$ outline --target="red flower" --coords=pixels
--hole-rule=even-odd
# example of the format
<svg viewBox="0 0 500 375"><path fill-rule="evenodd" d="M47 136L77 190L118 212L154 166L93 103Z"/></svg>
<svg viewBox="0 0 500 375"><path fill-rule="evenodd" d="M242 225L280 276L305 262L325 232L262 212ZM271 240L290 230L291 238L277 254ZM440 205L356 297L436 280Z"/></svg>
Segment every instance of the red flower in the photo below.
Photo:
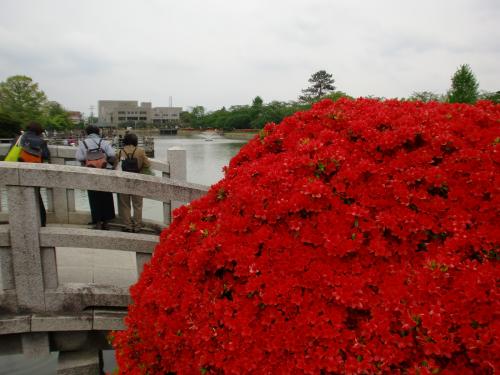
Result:
<svg viewBox="0 0 500 375"><path fill-rule="evenodd" d="M500 303L498 262L500 245L500 151L500 106L487 102L471 105L368 100L361 99L318 102L311 110L288 117L280 125L270 124L232 159L223 180L211 188L206 197L176 211L174 223L163 233L152 260L133 289L126 330L116 333L115 346L120 373L233 374L318 374L325 373L491 374L500 368Z"/></svg>

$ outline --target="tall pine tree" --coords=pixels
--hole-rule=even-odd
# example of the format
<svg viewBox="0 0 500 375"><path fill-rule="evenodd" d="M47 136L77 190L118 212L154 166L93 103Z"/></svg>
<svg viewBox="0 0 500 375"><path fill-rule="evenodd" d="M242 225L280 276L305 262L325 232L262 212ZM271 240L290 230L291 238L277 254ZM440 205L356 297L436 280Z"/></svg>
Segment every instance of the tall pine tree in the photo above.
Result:
<svg viewBox="0 0 500 375"><path fill-rule="evenodd" d="M335 90L334 81L331 74L327 73L325 70L321 70L311 75L313 76L307 81L312 84L307 88L302 90L303 95L299 96L299 99L304 102L312 102L318 100L323 96Z"/></svg>
<svg viewBox="0 0 500 375"><path fill-rule="evenodd" d="M451 103L474 103L477 101L479 94L478 90L479 88L479 84L476 78L469 65L464 64L460 66L451 79L452 83L451 88L448 93L448 101Z"/></svg>

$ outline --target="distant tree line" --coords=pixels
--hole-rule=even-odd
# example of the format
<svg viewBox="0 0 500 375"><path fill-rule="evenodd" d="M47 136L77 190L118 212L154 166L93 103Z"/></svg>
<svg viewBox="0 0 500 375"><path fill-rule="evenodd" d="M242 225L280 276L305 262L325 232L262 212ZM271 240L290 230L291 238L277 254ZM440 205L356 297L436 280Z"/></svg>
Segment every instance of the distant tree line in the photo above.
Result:
<svg viewBox="0 0 500 375"><path fill-rule="evenodd" d="M320 70L312 75L309 80L310 86L303 90L301 95L298 101L272 101L266 104L260 96L256 96L250 105L237 105L226 108L224 107L215 111L207 112L203 106L198 106L192 107L190 111L185 111L181 113L181 122L184 127L201 128L215 128L225 130L252 129L261 129L266 124L270 122L279 123L284 118L298 111L309 109L313 103L326 98L336 100L342 97L350 97L342 91L335 91L334 80L331 75L324 70Z"/></svg>
<svg viewBox="0 0 500 375"><path fill-rule="evenodd" d="M73 127L74 125L70 119L67 111L58 103L54 101L49 101L46 95L30 77L19 75L8 77L5 81L0 82L0 137L11 137L19 133L19 131L31 122L35 121L40 123L45 129L54 130L65 130Z"/></svg>
<svg viewBox="0 0 500 375"><path fill-rule="evenodd" d="M334 100L344 97L351 97L342 91L336 91L332 74L328 73L323 69L311 75L308 81L310 85L303 90L297 101L290 101L286 102L274 101L266 104L260 96L256 96L250 105L237 105L209 112L202 106L196 106L187 111L181 113L181 126L201 129L208 128L216 128L225 130L244 129L260 129L268 122L280 123L283 118L292 114L297 111L308 109L315 102L328 98ZM474 103L478 100L490 100L496 103L500 103L500 91L494 92L479 91L479 84L470 67L466 64L460 66L451 79L451 86L446 94L438 94L428 91L415 92L408 98L402 98L402 100L417 100L425 102L434 101L457 103Z"/></svg>
<svg viewBox="0 0 500 375"><path fill-rule="evenodd" d="M414 92L407 100L417 100L425 102L434 101L454 103L467 103L472 104L479 100L489 100L496 103L500 103L500 91L493 92L483 91L479 91L479 83L473 72L469 65L463 63L453 75L451 79L451 86L446 94L438 94L428 91Z"/></svg>
<svg viewBox="0 0 500 375"><path fill-rule="evenodd" d="M167 124L167 127L187 127L199 129L214 128L225 130L252 129L262 129L265 124L270 122L279 123L286 117L298 111L307 110L313 103L328 98L335 101L343 97L351 97L344 92L336 90L334 76L324 70L320 70L309 77L309 86L302 90L297 101L272 101L266 104L260 96L256 96L249 105L233 105L228 108L224 107L214 111L208 111L202 106L195 106L181 113L180 119ZM0 82L0 137L8 137L16 133L31 121L39 121L46 129L64 130L74 126L70 120L67 112L59 103L48 100L45 94L30 77L19 75L7 78L5 82ZM408 98L402 98L402 100L437 101L455 103L473 103L481 99L490 100L496 103L500 103L500 91L494 92L479 91L479 84L469 65L464 64L460 66L451 78L451 86L446 94L438 94L428 91L415 92ZM122 123L122 127L131 126L138 128L146 128L155 126L144 122L136 122L132 124Z"/></svg>

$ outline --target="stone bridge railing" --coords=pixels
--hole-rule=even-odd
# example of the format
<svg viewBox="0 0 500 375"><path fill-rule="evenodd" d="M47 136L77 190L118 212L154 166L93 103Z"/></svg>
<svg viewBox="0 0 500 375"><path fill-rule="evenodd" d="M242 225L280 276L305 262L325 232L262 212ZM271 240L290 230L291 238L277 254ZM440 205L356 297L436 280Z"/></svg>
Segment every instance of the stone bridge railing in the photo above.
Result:
<svg viewBox="0 0 500 375"><path fill-rule="evenodd" d="M151 176L107 170L99 170L75 166L63 165L64 156L70 146L53 150L53 161L60 159L60 164L37 164L0 162L0 185L6 189L8 212L2 213L7 224L0 225L0 347L9 348L13 353L20 352L30 356L41 356L53 351L64 353L77 350L87 355L89 348L107 348L105 334L112 329L121 329L123 325L123 316L130 301L128 289L110 285L80 284L59 284L56 248L74 247L108 249L135 252L138 274L149 259L159 238L155 235L84 229L54 224L41 228L36 189L42 187L52 192L53 222L82 222L71 203L73 189L108 191L137 195L158 201L165 206L165 221L170 221L170 208L178 202L189 202L204 195L209 188L168 177ZM153 166L166 174L174 175L170 164L153 161Z"/></svg>
<svg viewBox="0 0 500 375"><path fill-rule="evenodd" d="M47 218L49 223L86 224L90 219L90 213L87 211L78 211L75 199L75 189L65 189L58 186L53 188L47 187ZM187 173L186 166L186 150L173 148L167 151L167 160L163 161L156 159L151 159L152 169L157 175L178 180L185 181ZM68 146L49 146L51 154L50 164L61 165L76 164L75 154L77 148ZM156 225L169 224L171 220L171 211L179 205L176 202L164 201L163 218L162 222L154 223ZM5 209L6 204L1 204L6 192L2 192L4 184L0 179L0 222L6 222L8 215ZM10 144L0 144L0 160L5 156L9 149Z"/></svg>

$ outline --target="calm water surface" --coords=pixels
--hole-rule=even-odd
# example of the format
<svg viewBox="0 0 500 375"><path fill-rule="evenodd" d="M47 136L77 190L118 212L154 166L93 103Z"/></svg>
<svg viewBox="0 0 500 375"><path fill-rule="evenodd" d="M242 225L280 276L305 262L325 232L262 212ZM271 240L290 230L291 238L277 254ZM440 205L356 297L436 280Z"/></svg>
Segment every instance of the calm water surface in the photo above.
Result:
<svg viewBox="0 0 500 375"><path fill-rule="evenodd" d="M155 159L166 160L167 149L173 147L180 147L186 149L187 157L187 181L205 185L211 185L218 181L223 177L222 168L228 164L230 160L247 141L231 140L219 136L209 137L199 134L191 137L173 136L168 136L160 137L155 139Z"/></svg>

